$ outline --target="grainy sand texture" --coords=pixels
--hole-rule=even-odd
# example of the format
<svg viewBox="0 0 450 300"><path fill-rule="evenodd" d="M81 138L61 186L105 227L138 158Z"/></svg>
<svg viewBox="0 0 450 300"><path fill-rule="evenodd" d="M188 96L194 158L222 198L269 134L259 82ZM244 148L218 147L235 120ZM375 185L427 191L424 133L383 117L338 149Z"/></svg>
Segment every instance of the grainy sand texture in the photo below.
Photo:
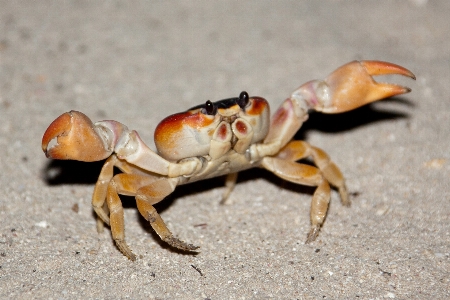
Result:
<svg viewBox="0 0 450 300"><path fill-rule="evenodd" d="M373 1L102 1L67 0L63 1L0 1L0 299L401 299L448 299L450 282L450 137L450 2L446 0ZM341 206L337 192L333 191L328 215L318 239L310 244L304 244L310 224L309 213L313 189L287 183L266 171L258 169L243 172L231 197L232 205L219 205L223 187L223 177L183 186L156 207L175 235L202 248L196 255L174 251L159 239L147 222L139 215L133 197L124 197L126 240L138 257L135 262L128 261L114 245L109 228L98 235L91 203L91 194L102 164L48 160L41 150L41 138L48 125L64 111L80 110L94 120L116 119L136 131L153 148L153 131L161 118L207 101L235 97L243 90L267 98L273 110L301 84L311 79L321 79L342 64L361 59L383 60L401 65L416 73L417 80L396 76L383 76L378 79L412 87L411 93L379 102L339 115L313 114L295 136L327 151L345 175L352 202L351 208Z"/></svg>

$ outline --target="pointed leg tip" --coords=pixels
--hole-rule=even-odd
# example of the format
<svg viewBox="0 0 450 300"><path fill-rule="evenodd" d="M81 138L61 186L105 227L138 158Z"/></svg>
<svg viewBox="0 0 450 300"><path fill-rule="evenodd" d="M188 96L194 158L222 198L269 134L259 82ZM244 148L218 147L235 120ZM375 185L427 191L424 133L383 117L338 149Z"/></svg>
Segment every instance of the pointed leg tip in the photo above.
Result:
<svg viewBox="0 0 450 300"><path fill-rule="evenodd" d="M122 254L132 261L135 261L136 259L136 255L134 254L124 240L116 240L116 244Z"/></svg>
<svg viewBox="0 0 450 300"><path fill-rule="evenodd" d="M308 234L307 233L307 238L305 242L305 244L309 244L313 242L317 237L319 233L320 227L318 226L312 226Z"/></svg>
<svg viewBox="0 0 450 300"><path fill-rule="evenodd" d="M163 240L173 247L184 251L190 251L194 252L201 247L197 246L196 246L192 244L189 244L179 239L172 236Z"/></svg>
<svg viewBox="0 0 450 300"><path fill-rule="evenodd" d="M189 246L189 249L187 250L191 251L195 251L201 247L199 246L191 245L187 245Z"/></svg>
<svg viewBox="0 0 450 300"><path fill-rule="evenodd" d="M221 202L220 200L219 205L230 205L234 204L231 202L233 201L229 199L231 198L226 197L222 197Z"/></svg>

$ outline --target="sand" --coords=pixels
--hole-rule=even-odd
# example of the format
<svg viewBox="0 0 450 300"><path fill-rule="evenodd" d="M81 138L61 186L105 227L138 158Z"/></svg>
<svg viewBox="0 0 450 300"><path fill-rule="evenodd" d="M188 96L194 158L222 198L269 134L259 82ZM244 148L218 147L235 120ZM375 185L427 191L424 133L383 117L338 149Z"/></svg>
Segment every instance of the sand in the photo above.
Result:
<svg viewBox="0 0 450 300"><path fill-rule="evenodd" d="M445 299L449 297L450 269L450 153L450 36L450 1L410 1L221 1L169 2L141 1L0 1L0 232L0 299L238 299ZM161 118L204 102L237 96L242 90L267 98L274 110L299 85L311 79L322 78L343 63L362 59L385 60L401 65L416 73L417 81L397 76L384 77L380 80L410 86L413 92L339 115L313 114L296 136L327 151L345 175L352 200L351 208L341 206L337 192L333 191L327 219L317 240L313 244L304 245L309 226L309 209L313 189L289 184L260 169L243 172L231 197L232 205L219 205L223 187L223 178L183 186L156 207L172 231L180 238L201 247L197 255L174 251L163 243L137 211L133 198L124 197L126 240L138 257L134 263L126 259L114 245L109 228L98 235L90 200L102 163L48 161L41 149L41 137L48 125L64 111L81 110L94 120L115 119L136 130L153 148L153 131Z"/></svg>

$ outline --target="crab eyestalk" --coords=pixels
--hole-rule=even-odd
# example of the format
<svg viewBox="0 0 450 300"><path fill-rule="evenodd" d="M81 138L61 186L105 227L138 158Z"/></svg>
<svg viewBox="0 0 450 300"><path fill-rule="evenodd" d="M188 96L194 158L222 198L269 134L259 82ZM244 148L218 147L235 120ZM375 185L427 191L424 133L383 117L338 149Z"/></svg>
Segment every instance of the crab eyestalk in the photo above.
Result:
<svg viewBox="0 0 450 300"><path fill-rule="evenodd" d="M82 113L77 111L71 111L61 115L52 122L44 134L42 140L42 149L48 158L64 160L76 160L88 162L96 161L104 159L111 155L112 152L104 141L98 127L96 127L88 117Z"/></svg>
<svg viewBox="0 0 450 300"><path fill-rule="evenodd" d="M333 72L324 80L314 80L306 83L300 87L292 94L292 98L303 98L312 109L326 113L339 113L352 110L369 103L389 97L410 92L409 88L393 84L383 83L378 83L371 76L378 75L390 75L394 74L406 76L415 79L415 75L410 71L400 66L388 62L378 61L354 61L342 66Z"/></svg>

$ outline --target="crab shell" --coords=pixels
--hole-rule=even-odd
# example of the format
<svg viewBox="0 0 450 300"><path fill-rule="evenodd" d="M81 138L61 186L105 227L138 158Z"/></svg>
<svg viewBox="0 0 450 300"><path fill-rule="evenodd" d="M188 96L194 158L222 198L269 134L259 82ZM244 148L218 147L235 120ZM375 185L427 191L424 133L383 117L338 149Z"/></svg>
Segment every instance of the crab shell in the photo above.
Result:
<svg viewBox="0 0 450 300"><path fill-rule="evenodd" d="M160 122L156 128L154 135L155 144L159 154L164 158L170 161L178 161L185 158L210 155L211 156L219 156L233 148L237 153L243 153L247 150L249 145L262 141L266 136L269 130L270 122L270 111L268 102L264 98L258 97L250 97L247 105L242 109L238 104L239 98L233 98L222 100L212 103L214 107L214 113L208 114L206 110L206 104L194 107L184 112L171 115ZM212 148L221 150L210 151Z"/></svg>

